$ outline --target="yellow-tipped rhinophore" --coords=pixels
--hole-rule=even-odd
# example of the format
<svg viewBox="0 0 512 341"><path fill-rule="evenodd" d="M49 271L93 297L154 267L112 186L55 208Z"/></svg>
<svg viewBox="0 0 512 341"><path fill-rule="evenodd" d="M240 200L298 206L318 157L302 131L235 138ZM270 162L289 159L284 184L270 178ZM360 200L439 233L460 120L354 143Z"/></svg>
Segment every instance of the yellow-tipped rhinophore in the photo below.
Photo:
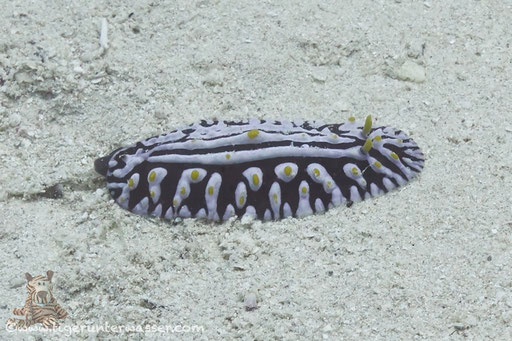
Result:
<svg viewBox="0 0 512 341"><path fill-rule="evenodd" d="M363 129L363 133L365 136L368 135L372 127L372 122L371 115L368 115L365 122Z"/></svg>
<svg viewBox="0 0 512 341"><path fill-rule="evenodd" d="M364 153L368 153L372 147L372 140L371 138L367 138L367 139L362 148L362 150Z"/></svg>

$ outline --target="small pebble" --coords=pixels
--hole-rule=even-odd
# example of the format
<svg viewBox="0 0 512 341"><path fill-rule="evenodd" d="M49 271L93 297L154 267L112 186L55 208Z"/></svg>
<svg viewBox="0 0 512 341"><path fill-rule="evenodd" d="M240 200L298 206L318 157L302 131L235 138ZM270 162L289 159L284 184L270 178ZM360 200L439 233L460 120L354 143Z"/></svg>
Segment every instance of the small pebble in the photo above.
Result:
<svg viewBox="0 0 512 341"><path fill-rule="evenodd" d="M34 82L34 80L31 75L26 72L18 72L14 75L14 79L19 83L29 83L29 84Z"/></svg>
<svg viewBox="0 0 512 341"><path fill-rule="evenodd" d="M77 73L84 73L84 69L80 66L75 66L73 69L74 72Z"/></svg>
<svg viewBox="0 0 512 341"><path fill-rule="evenodd" d="M404 81L409 81L418 83L422 83L426 80L425 71L422 66L415 63L411 61L407 60L397 69L395 70L395 74L398 79Z"/></svg>
<svg viewBox="0 0 512 341"><path fill-rule="evenodd" d="M220 71L216 70L212 70L204 77L202 83L206 85L213 86L222 86L224 82L223 79L223 75Z"/></svg>
<svg viewBox="0 0 512 341"><path fill-rule="evenodd" d="M453 326L454 329L460 331L467 329L467 328L464 324L460 323L455 323Z"/></svg>
<svg viewBox="0 0 512 341"><path fill-rule="evenodd" d="M43 192L39 193L38 194L39 197L53 199L58 199L63 197L63 188L62 184L56 184L46 188Z"/></svg>
<svg viewBox="0 0 512 341"><path fill-rule="evenodd" d="M312 79L316 82L321 83L325 83L327 79L327 73L322 70L317 70L311 73L311 75Z"/></svg>
<svg viewBox="0 0 512 341"><path fill-rule="evenodd" d="M251 292L246 295L244 299L244 303L246 311L252 311L258 308L257 303L257 297L255 293Z"/></svg>
<svg viewBox="0 0 512 341"><path fill-rule="evenodd" d="M101 188L98 188L94 193L97 197L101 197L105 194L105 190Z"/></svg>
<svg viewBox="0 0 512 341"><path fill-rule="evenodd" d="M10 115L9 114L8 122L9 126L13 128L19 125L20 125L21 121L21 116L15 113Z"/></svg>

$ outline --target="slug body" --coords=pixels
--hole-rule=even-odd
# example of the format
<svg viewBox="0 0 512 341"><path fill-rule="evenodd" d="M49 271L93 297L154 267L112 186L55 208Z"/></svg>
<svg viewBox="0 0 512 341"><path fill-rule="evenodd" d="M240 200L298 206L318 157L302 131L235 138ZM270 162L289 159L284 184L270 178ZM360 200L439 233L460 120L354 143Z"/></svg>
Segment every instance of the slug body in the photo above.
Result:
<svg viewBox="0 0 512 341"><path fill-rule="evenodd" d="M364 124L357 123L352 116L348 122L340 124L323 124L319 122L290 122L251 120L247 122L201 121L163 135L152 137L115 151L105 157L96 160L94 169L107 178L107 186L113 199L122 207L137 214L157 216L166 219L195 217L219 221L246 215L265 220L298 217L325 211L330 208L359 201L385 193L404 184L416 176L423 169L424 157L416 143L401 131L388 127L373 127L369 115Z"/></svg>

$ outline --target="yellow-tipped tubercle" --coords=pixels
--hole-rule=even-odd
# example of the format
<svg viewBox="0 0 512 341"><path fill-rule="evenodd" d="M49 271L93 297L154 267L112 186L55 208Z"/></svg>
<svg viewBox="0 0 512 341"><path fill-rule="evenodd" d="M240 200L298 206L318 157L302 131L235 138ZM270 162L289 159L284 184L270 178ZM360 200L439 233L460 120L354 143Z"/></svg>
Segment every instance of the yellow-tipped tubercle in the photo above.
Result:
<svg viewBox="0 0 512 341"><path fill-rule="evenodd" d="M365 136L369 134L371 130L372 126L372 120L371 115L368 115L366 118L366 120L363 129L363 133Z"/></svg>
<svg viewBox="0 0 512 341"><path fill-rule="evenodd" d="M290 176L292 172L292 168L290 166L286 166L284 169L284 172L287 177L289 177Z"/></svg>
<svg viewBox="0 0 512 341"><path fill-rule="evenodd" d="M256 138L259 134L259 130L257 129L253 129L247 132L247 136L251 139Z"/></svg>
<svg viewBox="0 0 512 341"><path fill-rule="evenodd" d="M156 179L156 172L154 171L152 171L149 176L149 181L152 182Z"/></svg>

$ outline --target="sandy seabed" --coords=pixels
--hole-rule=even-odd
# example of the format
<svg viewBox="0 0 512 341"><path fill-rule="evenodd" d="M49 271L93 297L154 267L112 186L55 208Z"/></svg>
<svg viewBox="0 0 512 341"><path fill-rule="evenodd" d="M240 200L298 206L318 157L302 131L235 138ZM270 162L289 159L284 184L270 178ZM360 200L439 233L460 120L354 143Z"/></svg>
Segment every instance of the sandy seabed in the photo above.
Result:
<svg viewBox="0 0 512 341"><path fill-rule="evenodd" d="M25 299L25 271L35 275L54 270L54 295L69 314L60 333L0 331L0 339L36 340L64 338L66 330L76 339L297 340L512 340L512 211L510 201L512 182L512 4L508 1L367 1L108 1L0 1L0 6L0 257L1 261L0 322L8 320L14 307L22 307ZM390 125L411 134L426 155L425 169L417 180L385 196L305 218L266 223L233 221L216 225L188 219L178 224L137 216L119 208L110 199L103 180L93 169L94 159L120 146L202 119L234 120L252 118L343 122L351 115L361 119L371 113L378 125ZM55 200L37 194L55 184L63 185L63 197ZM256 299L257 309L246 310ZM138 326L139 330L119 331Z"/></svg>

